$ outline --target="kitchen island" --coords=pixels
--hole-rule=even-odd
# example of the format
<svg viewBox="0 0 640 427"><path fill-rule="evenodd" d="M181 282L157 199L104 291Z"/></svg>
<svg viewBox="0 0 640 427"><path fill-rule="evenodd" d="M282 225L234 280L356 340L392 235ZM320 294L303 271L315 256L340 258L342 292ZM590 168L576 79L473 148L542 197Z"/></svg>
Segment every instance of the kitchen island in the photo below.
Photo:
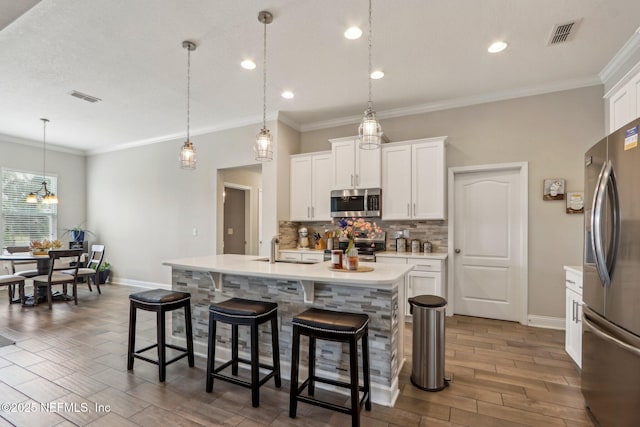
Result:
<svg viewBox="0 0 640 427"><path fill-rule="evenodd" d="M398 374L404 361L403 332L404 304L397 303L405 299L405 276L412 269L411 265L364 263L375 270L371 272L355 272L331 271L329 262L312 264L279 263L271 264L256 256L235 255L217 255L173 260L162 263L172 268L172 289L191 293L194 343L197 352L206 356L208 333L208 305L234 297L277 302L278 310L281 368L283 378L288 379L290 374L292 331L291 321L293 316L311 307L339 311L365 313L370 317L369 338L372 392L372 400L380 405L393 406L398 393ZM349 372L348 347L334 342L318 341L316 368L319 375L347 381ZM220 359L228 360L230 353L230 326L219 324L216 351ZM271 359L270 331L269 327L260 327L260 356L267 362ZM184 329L184 320L181 314L173 314L172 324L175 336L182 336ZM241 353L247 353L249 336L247 328L240 328L239 340ZM308 347L306 339L301 342L301 362L306 360Z"/></svg>

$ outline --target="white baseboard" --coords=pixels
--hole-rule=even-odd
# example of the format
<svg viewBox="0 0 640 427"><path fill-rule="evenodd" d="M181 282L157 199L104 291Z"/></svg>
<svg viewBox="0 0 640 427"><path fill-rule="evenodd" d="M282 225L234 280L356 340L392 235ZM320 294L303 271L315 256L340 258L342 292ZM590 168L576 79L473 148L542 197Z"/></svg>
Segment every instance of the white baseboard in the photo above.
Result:
<svg viewBox="0 0 640 427"><path fill-rule="evenodd" d="M153 289L157 288L162 289L171 290L172 288L170 284L164 284L160 283L143 281L131 279L121 278L115 278L117 279L112 279L110 283L116 285L124 285L142 288Z"/></svg>
<svg viewBox="0 0 640 427"><path fill-rule="evenodd" d="M548 316L528 315L528 326L544 328L548 329L565 330L565 319L563 318L552 317Z"/></svg>

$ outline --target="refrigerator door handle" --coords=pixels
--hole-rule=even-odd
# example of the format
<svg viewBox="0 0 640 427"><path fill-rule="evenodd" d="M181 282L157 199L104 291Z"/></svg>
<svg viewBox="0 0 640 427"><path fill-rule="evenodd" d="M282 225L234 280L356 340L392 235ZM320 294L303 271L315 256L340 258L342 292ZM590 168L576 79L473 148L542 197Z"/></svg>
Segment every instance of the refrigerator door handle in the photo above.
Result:
<svg viewBox="0 0 640 427"><path fill-rule="evenodd" d="M588 316L583 313L583 323L584 327L602 339L610 342L617 346L622 348L637 356L640 356L640 349L626 343L610 335L603 331L588 320Z"/></svg>
<svg viewBox="0 0 640 427"><path fill-rule="evenodd" d="M605 162L598 177L596 188L594 194L591 218L591 224L592 234L591 241L593 252L595 256L595 263L597 272L602 284L608 288L610 285L610 278L606 269L606 262L604 254L604 248L602 236L602 211L604 207L603 200L603 195L606 190L607 180L605 177L609 166L608 162Z"/></svg>
<svg viewBox="0 0 640 427"><path fill-rule="evenodd" d="M612 162L609 161L611 169L608 178L608 189L606 194L610 198L613 209L612 215L613 229L613 234L610 249L608 253L607 266L608 273L610 280L613 276L616 264L621 233L620 208L618 189L615 171Z"/></svg>

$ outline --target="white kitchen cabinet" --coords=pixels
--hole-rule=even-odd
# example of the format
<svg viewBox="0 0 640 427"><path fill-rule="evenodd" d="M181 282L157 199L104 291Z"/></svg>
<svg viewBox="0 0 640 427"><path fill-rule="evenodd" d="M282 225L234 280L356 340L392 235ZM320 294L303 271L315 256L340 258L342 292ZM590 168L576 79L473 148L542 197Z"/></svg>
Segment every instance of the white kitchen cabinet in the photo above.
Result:
<svg viewBox="0 0 640 427"><path fill-rule="evenodd" d="M324 261L324 255L321 251L320 253L315 252L313 253L302 253L302 258L300 259L304 262L312 262L319 263Z"/></svg>
<svg viewBox="0 0 640 427"><path fill-rule="evenodd" d="M581 367L582 345L582 275L579 267L565 267L566 275L565 281L566 289L566 307L565 330L565 350L579 367Z"/></svg>
<svg viewBox="0 0 640 427"><path fill-rule="evenodd" d="M610 92L604 96L608 99L609 109L609 133L613 132L634 119L640 117L640 70L636 74L614 86Z"/></svg>
<svg viewBox="0 0 640 427"><path fill-rule="evenodd" d="M290 221L330 221L331 161L331 154L327 152L291 156L290 177Z"/></svg>
<svg viewBox="0 0 640 427"><path fill-rule="evenodd" d="M445 195L446 175L445 137L439 137L385 144L382 148L382 220L404 220L408 219L425 220L437 220L446 219L446 199Z"/></svg>
<svg viewBox="0 0 640 427"><path fill-rule="evenodd" d="M446 270L444 261L447 257L430 258L420 255L412 255L402 256L394 255L386 256L376 254L376 262L387 262L413 264L414 266L413 270L408 273L408 279L406 285L406 302L406 314L410 316L410 308L408 302L409 298L420 295L437 295L446 298L446 290L444 286L446 282Z"/></svg>
<svg viewBox="0 0 640 427"><path fill-rule="evenodd" d="M301 250L294 249L286 250L280 250L279 258L277 258L281 260L292 261L313 262L318 263L324 261L323 256L323 252L319 251L313 251L313 252Z"/></svg>
<svg viewBox="0 0 640 427"><path fill-rule="evenodd" d="M381 149L368 150L359 148L359 141L357 137L329 139L332 147L332 188L340 190L355 188L379 188L381 185Z"/></svg>

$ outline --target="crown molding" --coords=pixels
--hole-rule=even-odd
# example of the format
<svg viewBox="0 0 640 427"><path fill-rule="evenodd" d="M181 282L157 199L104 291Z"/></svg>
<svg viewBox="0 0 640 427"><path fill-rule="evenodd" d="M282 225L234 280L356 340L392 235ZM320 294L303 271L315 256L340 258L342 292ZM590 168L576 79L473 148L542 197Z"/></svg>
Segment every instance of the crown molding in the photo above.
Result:
<svg viewBox="0 0 640 427"><path fill-rule="evenodd" d="M624 65L640 48L640 26L634 33L601 71L599 74L600 79L605 85L621 71ZM618 89L622 85L626 83L624 80L630 76L629 72L608 91L610 94L614 89ZM635 65L634 70L639 68L638 64Z"/></svg>
<svg viewBox="0 0 640 427"><path fill-rule="evenodd" d="M110 147L100 148L88 151L86 155L94 155L119 151L142 146L184 138L186 133L182 132L163 135L125 143ZM241 127L253 125L262 126L262 116L253 116L212 126L199 128L190 132L190 136L198 136ZM266 118L267 122L273 121L278 119L278 112L267 114Z"/></svg>
<svg viewBox="0 0 640 427"><path fill-rule="evenodd" d="M295 121L283 112L278 112L277 119L279 121L287 125L293 129L299 132L301 131L301 125Z"/></svg>
<svg viewBox="0 0 640 427"><path fill-rule="evenodd" d="M43 143L42 141L39 142L34 140L12 136L4 134L0 134L0 142L6 142L42 149ZM85 151L58 145L47 142L46 147L47 151L55 151L70 154L78 155L82 156L87 155Z"/></svg>
<svg viewBox="0 0 640 427"><path fill-rule="evenodd" d="M601 80L596 76L585 78L568 80L551 84L521 88L513 90L498 92L477 96L466 97L387 110L377 112L377 118L383 119L414 115L487 103L518 98L538 95L592 86L602 84ZM358 115L304 124L300 126L300 131L304 132L340 126L350 124L359 123L362 116Z"/></svg>

